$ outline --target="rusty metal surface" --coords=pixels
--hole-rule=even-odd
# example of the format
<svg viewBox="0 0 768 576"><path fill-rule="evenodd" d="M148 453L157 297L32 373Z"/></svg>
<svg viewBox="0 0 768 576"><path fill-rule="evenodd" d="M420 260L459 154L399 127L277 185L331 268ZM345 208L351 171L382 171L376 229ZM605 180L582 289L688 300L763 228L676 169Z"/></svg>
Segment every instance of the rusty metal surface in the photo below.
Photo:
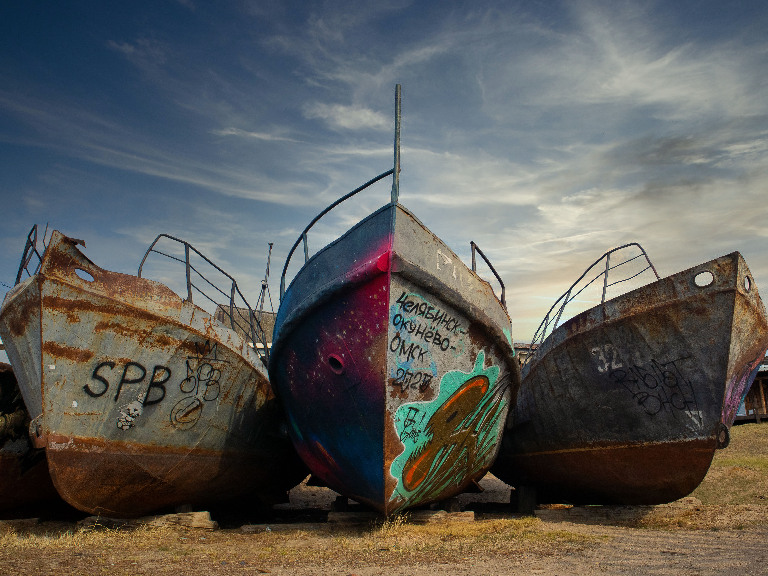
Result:
<svg viewBox="0 0 768 576"><path fill-rule="evenodd" d="M716 447L727 442L727 433L739 404L768 348L768 324L764 307L745 262L736 252L652 283L579 314L552 332L525 368L517 405L509 413L502 448L492 472L511 485L535 485L545 499L582 503L657 503L675 500L692 491L705 476ZM711 283L701 287L694 281L702 273L711 274Z"/></svg>
<svg viewBox="0 0 768 576"><path fill-rule="evenodd" d="M388 514L455 495L485 474L497 452L505 415L519 385L519 371L512 347L510 319L488 283L464 265L453 252L402 206L389 203L309 259L283 296L276 322L270 366L270 378L288 414L289 429L296 448L313 473L338 492Z"/></svg>
<svg viewBox="0 0 768 576"><path fill-rule="evenodd" d="M203 504L227 498L271 498L297 484L306 472L287 439L278 432L282 417L258 355L243 337L214 320L210 314L155 281L102 270L87 259L68 238L54 231L37 274L9 293L0 312L0 331L29 406L35 439L47 452L51 476L59 493L72 505L87 512L132 517L179 504Z"/></svg>

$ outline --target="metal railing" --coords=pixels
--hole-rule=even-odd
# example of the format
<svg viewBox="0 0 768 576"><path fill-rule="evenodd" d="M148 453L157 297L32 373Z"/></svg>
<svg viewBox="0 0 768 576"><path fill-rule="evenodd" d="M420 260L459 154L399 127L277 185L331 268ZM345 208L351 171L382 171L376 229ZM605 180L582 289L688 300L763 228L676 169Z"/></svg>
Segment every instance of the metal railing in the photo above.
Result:
<svg viewBox="0 0 768 576"><path fill-rule="evenodd" d="M501 294L500 301L502 306L506 311L505 290L505 286L500 276L483 252L476 244L474 241L470 241L472 260L471 258L472 271L476 273L476 253L480 255L496 278L501 286Z"/></svg>
<svg viewBox="0 0 768 576"><path fill-rule="evenodd" d="M291 248L286 259L282 272L280 287L280 297L281 301L285 292L285 279L287 272L288 266L295 250L303 240L304 250L305 265L309 258L309 250L307 233L324 215L340 204L368 187L393 173L395 169L390 169L337 200L326 208L320 213L307 225Z"/></svg>
<svg viewBox="0 0 768 576"><path fill-rule="evenodd" d="M262 326L261 318L262 312L252 309L239 288L235 279L186 241L167 234L159 234L148 248L139 266L137 276L141 278L144 265L149 255L155 253L183 264L185 268L187 300L192 303L195 292L216 306L217 315L219 311L225 318L224 323L245 337L266 364L269 358L268 338ZM229 281L226 291L206 277L190 260L190 254L194 254ZM184 259L160 250L155 247L161 239L166 239L182 245L184 249Z"/></svg>
<svg viewBox="0 0 768 576"><path fill-rule="evenodd" d="M657 280L661 278L640 243L629 243L613 249L605 253L589 267L585 271L570 287L566 292L559 297L548 311L533 337L531 344L531 352L524 360L524 365L530 363L537 354L537 350L544 341L558 326L563 318L566 307L572 302L587 288L602 277L603 283L601 305L605 303L607 288L628 281L651 269ZM609 284L609 273L640 258L645 258L647 265L638 272ZM631 247L637 247L641 253L611 266L611 254ZM577 290L580 284L590 272L600 264L605 259L605 265L603 269Z"/></svg>
<svg viewBox="0 0 768 576"><path fill-rule="evenodd" d="M392 174L393 179L390 204L397 204L399 196L400 149L401 98L401 85L397 84L395 88L395 123L394 146L394 164L393 168L381 174L335 201L316 216L307 226L291 248L286 259L281 275L280 290L280 301L283 297L285 292L285 280L289 264L294 252L299 244L303 242L305 265L309 258L309 250L307 233L324 215L343 202L375 183Z"/></svg>
<svg viewBox="0 0 768 576"><path fill-rule="evenodd" d="M43 257L37 249L37 238L38 240L37 229L38 227L35 223L28 234L20 264L14 284L18 284L21 280L24 272L30 277L38 272ZM31 272L29 267L33 257L38 258ZM44 238L43 243L44 246Z"/></svg>

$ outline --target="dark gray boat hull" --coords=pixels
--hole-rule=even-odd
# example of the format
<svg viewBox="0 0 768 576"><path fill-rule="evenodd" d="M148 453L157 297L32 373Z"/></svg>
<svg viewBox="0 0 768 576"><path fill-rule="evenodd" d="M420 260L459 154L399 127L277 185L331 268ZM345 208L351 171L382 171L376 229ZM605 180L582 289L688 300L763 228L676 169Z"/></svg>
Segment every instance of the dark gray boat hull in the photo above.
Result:
<svg viewBox="0 0 768 576"><path fill-rule="evenodd" d="M597 306L565 322L545 340L533 361L526 367L516 407L509 413L501 452L491 472L514 486L536 486L540 501L586 503L652 504L672 501L691 493L705 476L717 447L727 444L728 429L768 347L768 326L765 309L743 258L736 252L653 283ZM699 273L708 271L714 276L711 284L700 288L693 280Z"/></svg>

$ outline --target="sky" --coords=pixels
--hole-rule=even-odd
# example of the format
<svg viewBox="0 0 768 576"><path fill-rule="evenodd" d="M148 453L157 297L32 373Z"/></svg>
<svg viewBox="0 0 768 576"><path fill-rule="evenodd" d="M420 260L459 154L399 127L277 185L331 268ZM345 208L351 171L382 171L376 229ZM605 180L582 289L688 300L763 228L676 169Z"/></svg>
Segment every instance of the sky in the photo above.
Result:
<svg viewBox="0 0 768 576"><path fill-rule="evenodd" d="M400 201L468 264L473 239L503 277L515 341L528 342L548 308L591 263L607 250L629 242L640 242L663 277L736 250L745 256L758 288L768 293L768 96L768 4L761 1L484 1L307 2L166 0L125 2L0 2L0 299L14 283L26 235L33 224L86 241L85 255L104 269L134 274L147 247L160 232L183 238L235 277L252 305L257 299L266 268L268 245L272 243L270 294L277 309L281 269L291 246L309 221L334 200L392 167L394 86L402 84ZM386 180L338 207L309 232L312 253L389 200L391 181ZM184 280L155 267L156 278L174 287ZM296 257L287 271L289 280L301 265Z"/></svg>

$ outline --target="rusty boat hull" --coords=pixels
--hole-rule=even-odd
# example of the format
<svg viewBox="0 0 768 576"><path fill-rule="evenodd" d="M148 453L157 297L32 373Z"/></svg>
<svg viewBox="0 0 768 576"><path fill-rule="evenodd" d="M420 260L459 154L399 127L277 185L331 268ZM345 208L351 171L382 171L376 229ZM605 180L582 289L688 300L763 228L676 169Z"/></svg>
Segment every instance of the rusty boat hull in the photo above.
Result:
<svg viewBox="0 0 768 576"><path fill-rule="evenodd" d="M28 434L29 416L22 398L11 365L0 362L0 518L15 518L66 510L66 506L56 491L50 476L44 451L33 446Z"/></svg>
<svg viewBox="0 0 768 576"><path fill-rule="evenodd" d="M552 332L523 371L523 381L516 406L510 411L500 454L492 470L495 475L513 486L535 486L539 501L590 504L655 504L673 501L692 492L705 477L716 449L728 444L728 432L742 397L747 391L768 347L768 326L765 309L742 255L733 253L647 285L577 315ZM699 287L695 278L711 274L711 284Z"/></svg>
<svg viewBox="0 0 768 576"><path fill-rule="evenodd" d="M102 270L77 250L76 242L54 231L37 273L10 290L0 311L0 330L32 420L29 432L37 446L45 448L50 475L59 494L71 505L89 513L122 517L134 517L180 505L202 506L237 499L241 507L280 499L307 474L286 436L278 432L283 418L258 356L240 335L214 320L211 315L156 281Z"/></svg>
<svg viewBox="0 0 768 576"><path fill-rule="evenodd" d="M269 367L271 381L285 409L295 448L314 475L338 492L388 515L410 507L445 499L465 490L487 472L497 453L506 414L521 382L512 344L510 319L488 283L463 264L449 248L401 205L393 203L381 208L308 260L285 292L277 316Z"/></svg>

